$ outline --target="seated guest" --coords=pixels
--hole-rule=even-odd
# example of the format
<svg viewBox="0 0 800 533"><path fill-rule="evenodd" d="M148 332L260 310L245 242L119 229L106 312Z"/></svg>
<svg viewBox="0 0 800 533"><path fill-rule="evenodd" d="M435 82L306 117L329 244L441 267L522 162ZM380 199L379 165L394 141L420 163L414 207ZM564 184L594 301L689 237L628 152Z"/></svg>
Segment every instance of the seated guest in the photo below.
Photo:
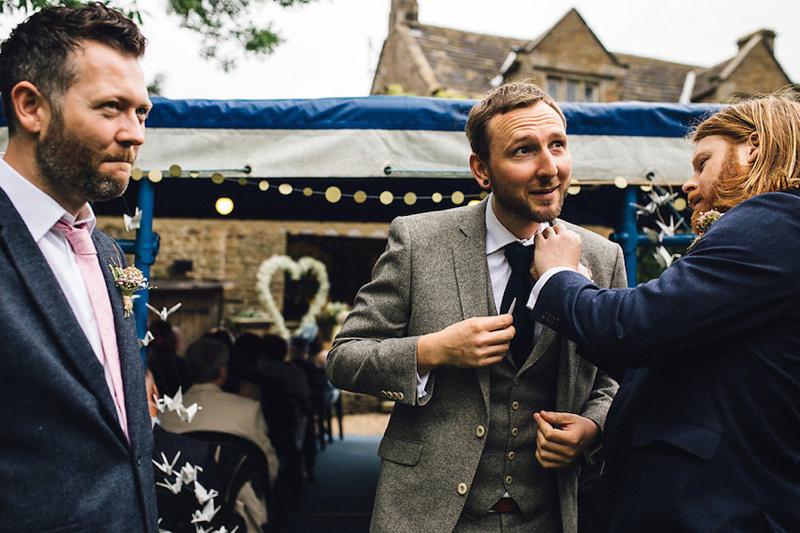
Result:
<svg viewBox="0 0 800 533"><path fill-rule="evenodd" d="M309 401L310 411L307 417L302 445L303 474L307 482L313 483L315 479L315 469L317 450L317 437L324 435L323 428L317 431L317 425L323 426L324 415L323 394L327 378L324 368L320 367L310 356L309 349L310 344L308 336L296 335L290 340L290 351L292 362L304 371L310 391ZM315 336L317 329L315 325L310 331L312 337Z"/></svg>
<svg viewBox="0 0 800 533"><path fill-rule="evenodd" d="M261 336L250 332L245 332L237 336L232 346L228 375L226 382L223 386L223 390L241 395L260 402L260 394L257 377L254 375L264 354L264 342Z"/></svg>
<svg viewBox="0 0 800 533"><path fill-rule="evenodd" d="M270 427L270 435L281 460L281 470L275 491L274 508L279 521L285 517L291 505L296 505L302 492L303 480L302 447L310 405L310 391L306 375L300 367L287 360L289 351L287 341L279 336L270 334L263 337L262 342L263 356L259 364L256 378L259 386L262 409Z"/></svg>
<svg viewBox="0 0 800 533"><path fill-rule="evenodd" d="M187 349L185 359L191 378L195 384L183 394L183 401L186 406L197 403L201 408L190 423L180 419L175 412L166 412L160 416L161 425L165 430L177 433L183 433L197 431L214 431L227 433L245 438L255 443L264 451L269 467L270 483L274 483L279 467L278 458L268 436L268 429L258 402L222 391L221 386L226 379L229 354L226 345L212 339L201 338L190 345ZM265 501L255 495L252 487L248 482L242 489L237 498L237 508L248 523L248 531L260 531L260 526L266 522L267 512Z"/></svg>

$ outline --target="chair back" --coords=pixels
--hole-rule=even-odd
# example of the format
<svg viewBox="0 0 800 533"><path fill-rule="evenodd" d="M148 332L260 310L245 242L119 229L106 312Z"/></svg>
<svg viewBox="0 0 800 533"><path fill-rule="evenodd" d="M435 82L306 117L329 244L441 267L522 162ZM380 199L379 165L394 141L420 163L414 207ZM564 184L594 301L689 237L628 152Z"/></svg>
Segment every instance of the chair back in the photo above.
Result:
<svg viewBox="0 0 800 533"><path fill-rule="evenodd" d="M269 502L269 482L270 476L268 462L263 450L251 440L240 436L222 432L210 431L191 431L183 434L212 445L214 449L213 454L213 460L220 470L226 474L226 479L224 496L225 500L235 503L235 499L245 482L250 481L256 494L263 497L265 501ZM217 489L222 494L223 490Z"/></svg>
<svg viewBox="0 0 800 533"><path fill-rule="evenodd" d="M170 463L181 452L173 468L178 471L187 463L204 469L198 475L198 479L204 488L217 490L222 497L215 497L215 506L221 507L209 525L218 530L223 525L229 532L238 525L241 532L247 529L244 520L235 511L235 493L232 499L227 496L230 476L228 469L219 465L217 448L213 443L183 435L169 432L156 425L153 430L154 444L154 461L163 463L162 452ZM175 533L196 533L195 525L191 523L193 513L203 508L195 498L193 487L185 487L177 494L160 484L174 482L175 476L169 476L154 465L157 504L160 521L160 528Z"/></svg>

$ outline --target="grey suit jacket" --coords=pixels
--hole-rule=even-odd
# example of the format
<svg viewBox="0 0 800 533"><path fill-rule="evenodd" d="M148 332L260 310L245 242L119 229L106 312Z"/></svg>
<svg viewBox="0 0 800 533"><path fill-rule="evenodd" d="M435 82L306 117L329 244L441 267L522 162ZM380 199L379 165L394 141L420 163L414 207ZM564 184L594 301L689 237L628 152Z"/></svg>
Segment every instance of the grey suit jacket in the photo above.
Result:
<svg viewBox="0 0 800 533"><path fill-rule="evenodd" d="M487 200L478 205L398 218L391 225L387 249L375 266L372 280L363 287L328 356L327 368L331 382L339 388L397 400L379 452L383 460L372 524L375 531L451 531L459 518L466 499L458 490L458 484L472 482L486 440L473 438L476 426L489 424L489 370L440 367L431 373L427 386L427 395L418 400L416 390L416 347L419 336L439 330L466 318L496 314L486 258L485 212ZM554 344L561 345L556 402L557 410L578 413L595 421L602 427L617 385L613 380L576 355L575 345L546 327L533 351L543 351ZM588 265L600 286L625 286L624 263L620 247L577 226L568 225L583 236L582 261ZM565 531L576 531L577 477L574 465L558 472L561 512Z"/></svg>
<svg viewBox="0 0 800 533"><path fill-rule="evenodd" d="M92 235L107 284L115 319L130 439L129 444L119 424L102 369L47 262L5 193L0 189L0 325L2 329L0 387L0 531L157 531L154 484L151 460L152 436L144 385L144 371L132 316L124 319L121 295L111 276L107 263L123 255L112 239L96 230Z"/></svg>

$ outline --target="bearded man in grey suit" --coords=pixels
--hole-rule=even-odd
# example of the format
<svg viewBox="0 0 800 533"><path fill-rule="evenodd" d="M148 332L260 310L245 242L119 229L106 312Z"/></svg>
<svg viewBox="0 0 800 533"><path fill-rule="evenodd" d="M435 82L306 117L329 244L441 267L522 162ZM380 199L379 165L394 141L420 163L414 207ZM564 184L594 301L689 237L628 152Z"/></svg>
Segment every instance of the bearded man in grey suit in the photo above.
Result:
<svg viewBox="0 0 800 533"><path fill-rule="evenodd" d="M43 9L15 28L0 49L0 90L9 133L8 147L0 163L0 314L2 371L0 382L0 531L157 531L152 455L152 432L145 394L144 373L133 318L124 311L123 296L115 285L109 263L124 267L124 256L112 239L95 229L95 217L88 202L116 197L125 190L138 149L144 140L144 121L151 106L138 59L144 52L145 40L131 19L100 4Z"/></svg>
<svg viewBox="0 0 800 533"><path fill-rule="evenodd" d="M512 308L524 309L527 295L524 284L517 303L509 295L513 279L530 284L528 276L514 276L506 250L526 244L559 216L570 180L571 160L567 146L566 119L556 103L537 86L517 82L497 88L471 110L466 130L473 151L469 165L478 184L493 193L477 205L398 218L391 224L387 248L375 266L372 280L361 289L328 357L327 370L334 386L397 401L379 449L382 463L371 527L373 531L577 531L577 457L597 444L617 383L575 354L575 345L551 330L517 317ZM583 239L582 259L600 287L625 287L624 263L620 247L586 230L570 225ZM529 265L532 248L522 249ZM534 413L541 413L539 426L534 423Z"/></svg>

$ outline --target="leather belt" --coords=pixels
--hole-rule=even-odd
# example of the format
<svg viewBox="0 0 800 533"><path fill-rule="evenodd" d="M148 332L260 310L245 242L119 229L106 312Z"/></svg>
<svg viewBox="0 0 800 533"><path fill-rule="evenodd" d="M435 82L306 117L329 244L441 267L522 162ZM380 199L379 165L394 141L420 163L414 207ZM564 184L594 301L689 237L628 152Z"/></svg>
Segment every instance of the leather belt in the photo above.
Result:
<svg viewBox="0 0 800 533"><path fill-rule="evenodd" d="M510 512L521 512L517 504L513 498L507 497L503 497L498 500L488 511L493 512L507 513Z"/></svg>

